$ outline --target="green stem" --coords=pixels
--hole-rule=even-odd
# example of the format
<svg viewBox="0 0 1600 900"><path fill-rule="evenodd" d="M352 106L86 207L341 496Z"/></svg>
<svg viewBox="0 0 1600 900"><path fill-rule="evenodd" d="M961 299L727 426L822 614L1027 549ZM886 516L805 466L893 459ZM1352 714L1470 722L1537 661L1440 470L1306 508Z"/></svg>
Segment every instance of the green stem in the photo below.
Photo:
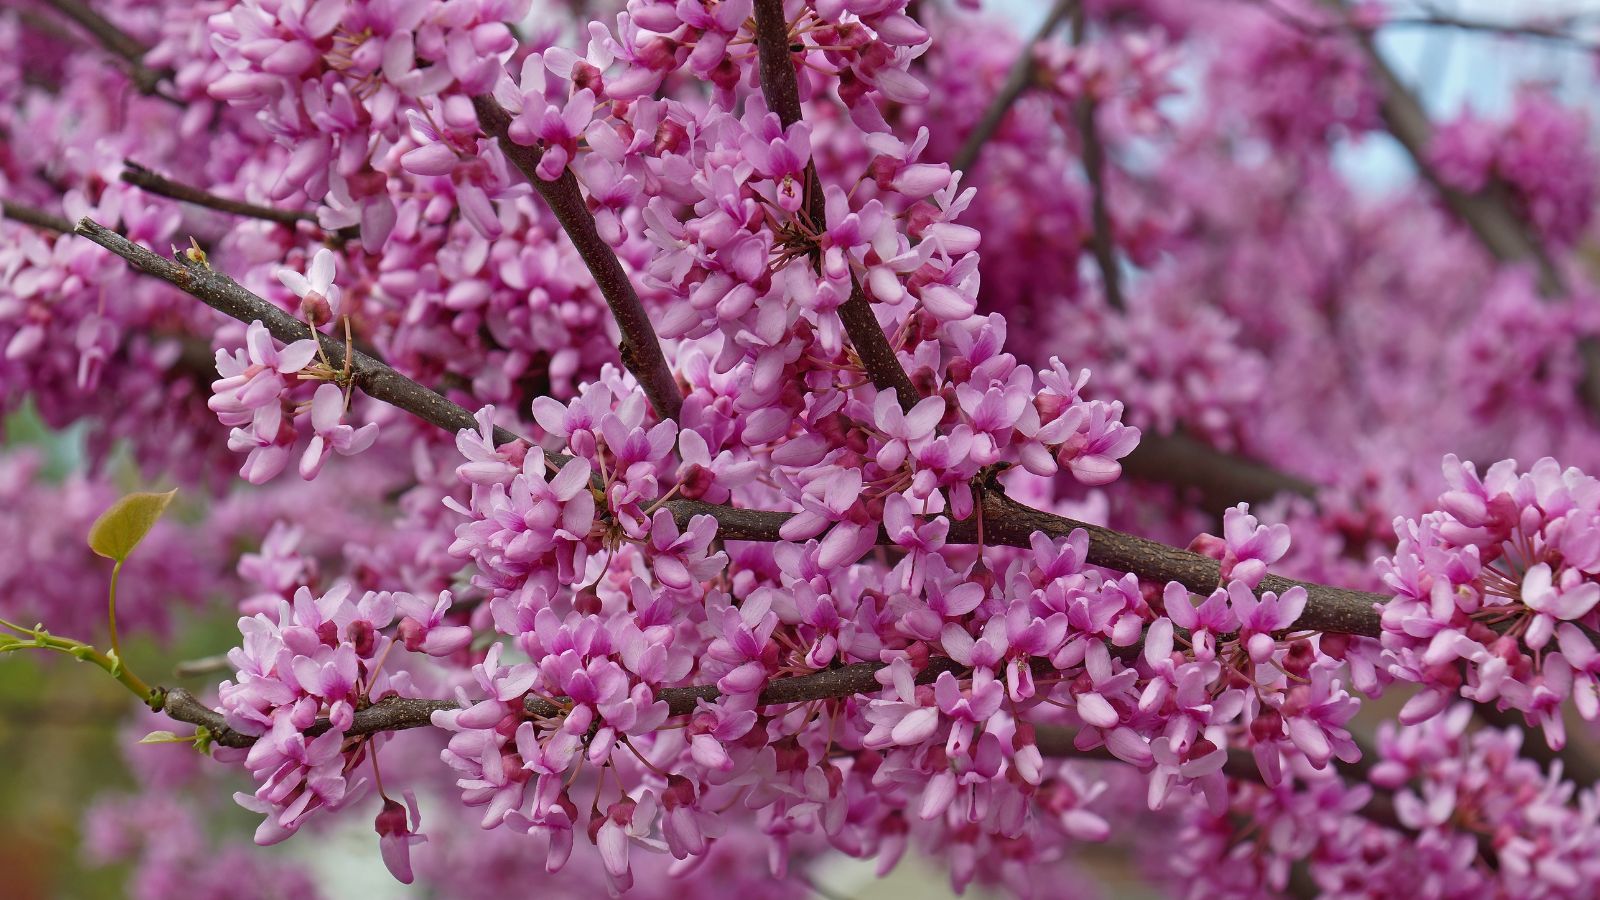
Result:
<svg viewBox="0 0 1600 900"><path fill-rule="evenodd" d="M108 612L110 637L112 652L119 660L121 659L116 616L116 596L118 580L123 561L119 559L115 562L110 580Z"/></svg>
<svg viewBox="0 0 1600 900"><path fill-rule="evenodd" d="M113 651L110 655L99 652L89 645L72 639L57 637L41 631L34 631L29 642L19 642L0 648L0 653L14 650L31 648L51 650L69 655L81 661L88 661L103 669L137 696L143 702L157 709L160 698L152 688L122 664L120 657Z"/></svg>

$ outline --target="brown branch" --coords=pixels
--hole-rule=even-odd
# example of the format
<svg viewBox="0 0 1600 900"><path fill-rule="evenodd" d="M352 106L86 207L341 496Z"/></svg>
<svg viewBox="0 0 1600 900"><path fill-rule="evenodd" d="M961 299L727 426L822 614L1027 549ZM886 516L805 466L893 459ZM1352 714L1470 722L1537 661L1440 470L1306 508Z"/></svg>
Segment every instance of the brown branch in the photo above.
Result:
<svg viewBox="0 0 1600 900"><path fill-rule="evenodd" d="M882 690L875 676L887 664L864 662L770 681L759 695L759 706L773 706L840 698ZM357 736L429 726L433 712L460 709L457 701L390 697L355 712L352 726L344 733ZM229 728L221 715L207 707L184 689L157 689L162 698L161 709L173 719L209 729L215 743L229 747L249 747L257 739ZM714 683L658 690L656 698L667 702L672 717L691 715L702 701L713 702L722 694ZM528 715L555 719L568 711L563 704L529 694L523 702ZM935 658L915 677L919 684L931 683L943 672L958 672L963 667L951 659ZM305 733L311 737L326 732L331 725L326 718L317 720Z"/></svg>
<svg viewBox="0 0 1600 900"><path fill-rule="evenodd" d="M1347 33L1370 34L1379 29L1412 28L1449 29L1510 38L1521 38L1552 42L1579 51L1589 53L1600 51L1600 44L1586 40L1562 28L1575 28L1583 17L1576 15L1555 17L1544 23L1534 20L1519 22L1498 22L1460 17L1432 10L1422 14L1387 18L1371 24L1348 20L1327 24L1308 19L1272 0L1246 0L1281 22L1313 36L1328 36Z"/></svg>
<svg viewBox="0 0 1600 900"><path fill-rule="evenodd" d="M520 170L549 207L586 264L607 303L621 332L620 354L624 366L636 377L660 420L676 420L682 407L682 394L663 353L659 339L624 267L612 248L600 236L575 176L568 167L556 181L546 181L536 173L544 150L515 143L507 134L512 119L493 97L482 95L471 98L483 132L496 139L507 158Z"/></svg>
<svg viewBox="0 0 1600 900"><path fill-rule="evenodd" d="M1028 547L1035 531L1057 539L1083 528L1089 538L1088 563L1119 572L1131 572L1152 583L1178 582L1197 594L1208 594L1220 585L1219 562L1186 550L1028 507L993 489L985 489L978 517L950 522L947 544ZM1309 602L1294 629L1372 636L1381 634L1378 606L1388 602L1388 597L1269 575L1261 583L1260 590L1282 593L1298 585L1307 591ZM696 515L711 515L718 520L718 535L725 540L777 541L781 527L794 513L734 509L698 501L672 500L665 505L683 526ZM890 544L887 534L879 532L879 543Z"/></svg>
<svg viewBox="0 0 1600 900"><path fill-rule="evenodd" d="M38 209L9 201L0 201L0 213L4 219L60 234L72 233L74 227L66 219Z"/></svg>
<svg viewBox="0 0 1600 900"><path fill-rule="evenodd" d="M1050 35L1077 5L1077 0L1057 0L1044 22L1021 50L996 96L967 137L951 163L952 169L970 172L979 159L984 146L998 130L1008 112L1033 80L1035 69L1035 48Z"/></svg>
<svg viewBox="0 0 1600 900"><path fill-rule="evenodd" d="M137 269L171 283L215 309L242 322L261 321L275 338L286 343L312 336L307 324L244 288L228 276L178 253L175 261L158 255L88 218L79 221L76 232L128 261ZM451 432L478 427L471 412L410 379L385 364L358 350L351 355L352 381L367 394ZM320 332L316 335L333 368L342 369L346 360L344 341ZM495 438L500 444L518 439L515 434L496 428Z"/></svg>
<svg viewBox="0 0 1600 900"><path fill-rule="evenodd" d="M193 186L174 181L151 170L132 160L125 160L120 180L153 194L231 214L274 222L292 228L302 221L317 224L316 216L313 212L282 209L221 197ZM341 237L348 239L352 235L341 233Z"/></svg>
<svg viewBox="0 0 1600 900"><path fill-rule="evenodd" d="M779 706L877 693L883 689L876 676L886 663L862 662L769 681L757 700L760 707ZM356 712L346 736L357 737L431 726L433 713L461 709L455 700L388 697ZM258 738L231 729L224 718L184 689L158 689L162 711L175 720L207 729L214 744L232 748L250 748ZM1042 755L1053 758L1077 758L1126 764L1102 746L1083 750L1075 745L1076 730L1061 726L1035 725L1035 743ZM714 684L661 689L655 696L668 704L670 718L692 715L702 702L711 703L722 695ZM1253 756L1246 750L1230 750L1223 771L1229 778L1262 784L1262 777ZM1374 823L1404 831L1389 796L1377 792L1359 813ZM530 717L559 718L567 713L566 705L529 694L523 701L525 713ZM944 672L960 673L964 667L949 658L935 658L914 677L917 684L931 684ZM1364 782L1365 766L1337 763L1343 777ZM304 732L308 736L322 735L330 728L330 722L322 717Z"/></svg>
<svg viewBox="0 0 1600 900"><path fill-rule="evenodd" d="M140 92L149 95L157 95L160 81L172 76L171 71L157 71L146 66L143 61L149 49L108 20L96 12L83 0L45 0L46 4L87 31L100 45L125 62L131 79Z"/></svg>
<svg viewBox="0 0 1600 900"><path fill-rule="evenodd" d="M790 46L789 26L784 16L783 0L755 0L754 15L761 88L769 110L777 114L785 130L802 119L798 82ZM903 368L858 280L852 275L850 295L837 312L865 372L879 390L895 389L897 401L908 412L920 398L920 394ZM806 175L807 215L814 230L819 233L826 229L825 200L813 161L808 164ZM820 266L820 253L813 253L813 261Z"/></svg>
<svg viewBox="0 0 1600 900"><path fill-rule="evenodd" d="M1119 311L1124 310L1126 305L1121 286L1121 276L1109 207L1105 174L1106 154L1097 125L1097 103L1085 87L1084 95L1075 102L1073 111L1083 150L1083 169L1091 190L1091 249L1102 277L1102 286L1108 306ZM1072 37L1075 47L1081 47L1087 35L1087 17L1083 4L1077 4L1072 15Z"/></svg>
<svg viewBox="0 0 1600 900"><path fill-rule="evenodd" d="M1169 434L1146 433L1132 452L1121 460L1125 475L1138 480L1168 484L1181 491L1195 491L1201 509L1214 516L1221 516L1226 509L1240 502L1262 502L1280 494L1291 494L1315 499L1320 486L1299 477L1282 472L1258 461L1217 449L1181 432Z"/></svg>
<svg viewBox="0 0 1600 900"><path fill-rule="evenodd" d="M1151 582L1177 581L1196 593L1209 594L1219 583L1218 561L1156 542L1034 509L1010 499L995 485L982 490L981 529L977 518L952 522L947 540L951 544L980 544L1028 548L1034 531L1061 538L1082 527L1089 535L1089 563L1117 571L1131 572ZM128 261L140 270L166 280L223 313L244 322L260 320L277 339L287 342L307 337L307 325L242 287L229 277L180 254L176 262L157 255L87 218L78 224L77 232ZM356 350L351 361L354 383L369 395L451 432L477 427L472 413L366 354ZM1311 598L1296 628L1373 636L1380 632L1376 606L1388 602L1385 596L1267 576L1260 589L1282 592L1299 584ZM794 513L741 509L676 498L665 505L683 525L698 514L716 517L721 539L772 542L780 540L780 528ZM334 369L344 366L344 344L326 334L317 335ZM495 428L496 443L526 440L503 428ZM546 457L560 464L570 457L550 452ZM880 533L879 542L889 543L887 535Z"/></svg>

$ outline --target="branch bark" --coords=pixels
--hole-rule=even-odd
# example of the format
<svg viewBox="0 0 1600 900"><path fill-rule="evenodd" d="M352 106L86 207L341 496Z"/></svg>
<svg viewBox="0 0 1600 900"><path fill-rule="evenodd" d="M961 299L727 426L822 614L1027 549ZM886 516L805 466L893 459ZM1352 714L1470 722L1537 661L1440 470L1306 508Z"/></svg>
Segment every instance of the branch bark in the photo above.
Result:
<svg viewBox="0 0 1600 900"><path fill-rule="evenodd" d="M0 201L0 213L4 219L32 226L47 231L63 234L73 233L73 226L68 220L32 207L8 201Z"/></svg>
<svg viewBox="0 0 1600 900"><path fill-rule="evenodd" d="M506 157L520 170L549 207L586 264L610 308L622 336L619 350L624 366L635 375L659 419L676 420L681 412L682 394L663 353L660 341L625 269L613 249L600 237L574 173L568 167L555 182L542 180L536 171L544 152L539 148L519 145L509 138L510 115L493 97L482 95L471 98L480 124L486 134L496 139Z"/></svg>
<svg viewBox="0 0 1600 900"><path fill-rule="evenodd" d="M303 222L318 225L317 217L313 212L275 208L222 197L189 185L169 179L131 160L125 160L120 180L153 194L235 215L274 222L292 228ZM359 231L358 227L337 231L337 236L341 241L353 238Z"/></svg>

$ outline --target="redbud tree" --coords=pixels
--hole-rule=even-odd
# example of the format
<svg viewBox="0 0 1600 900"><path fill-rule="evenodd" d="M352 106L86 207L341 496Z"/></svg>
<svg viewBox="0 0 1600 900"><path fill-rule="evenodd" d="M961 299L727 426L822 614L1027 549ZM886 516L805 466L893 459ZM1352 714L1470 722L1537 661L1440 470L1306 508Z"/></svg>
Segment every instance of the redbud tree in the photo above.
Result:
<svg viewBox="0 0 1600 900"><path fill-rule="evenodd" d="M1083 848L1119 844L1151 882L1181 896L1588 897L1600 878L1600 480L1600 316L1588 265L1596 171L1586 114L1543 85L1524 85L1504 112L1432 120L1374 43L1399 26L1498 31L1504 41L1593 57L1574 20L1493 25L1405 7L1303 0L1058 0L1031 35L974 3L949 0L163 0L17 0L0 12L0 411L23 409L82 443L81 466L59 478L29 449L0 453L0 655L37 650L98 665L143 702L126 727L135 786L84 811L87 857L131 861L133 896L314 897L316 880L281 857L211 835L220 796L253 813L261 846L360 828L395 878L451 896L807 896L818 860L854 856L888 874L909 853L967 885L1032 897L1084 896ZM130 633L168 634L217 605L240 617L225 658L136 673L121 651ZM1418 176L1395 190L1371 191L1334 154L1367 140L1398 142Z"/></svg>

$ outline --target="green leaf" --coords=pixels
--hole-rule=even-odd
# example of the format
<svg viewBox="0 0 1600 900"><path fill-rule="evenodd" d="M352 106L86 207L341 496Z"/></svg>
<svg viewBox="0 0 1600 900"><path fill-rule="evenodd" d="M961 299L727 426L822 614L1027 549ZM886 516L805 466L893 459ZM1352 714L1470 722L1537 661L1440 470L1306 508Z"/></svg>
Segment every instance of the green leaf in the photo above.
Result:
<svg viewBox="0 0 1600 900"><path fill-rule="evenodd" d="M135 493L124 496L107 509L93 524L88 535L88 545L98 555L120 562L124 562L162 515L176 493L176 489L165 493Z"/></svg>
<svg viewBox="0 0 1600 900"><path fill-rule="evenodd" d="M187 743L193 738L180 736L171 731L159 730L150 733L141 738L139 744Z"/></svg>

